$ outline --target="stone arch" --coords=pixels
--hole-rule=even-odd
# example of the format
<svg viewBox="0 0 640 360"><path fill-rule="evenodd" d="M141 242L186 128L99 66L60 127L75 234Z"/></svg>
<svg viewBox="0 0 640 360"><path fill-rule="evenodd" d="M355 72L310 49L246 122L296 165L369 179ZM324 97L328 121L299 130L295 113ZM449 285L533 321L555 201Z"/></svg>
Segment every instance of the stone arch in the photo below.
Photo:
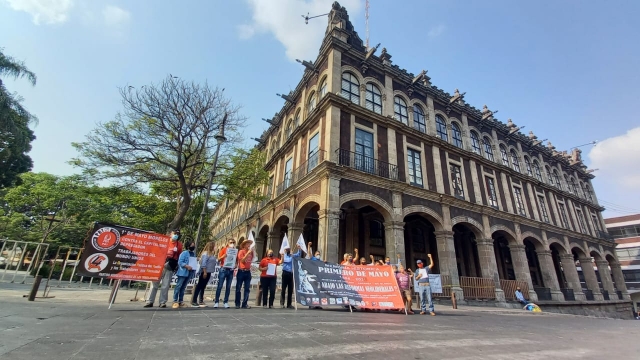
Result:
<svg viewBox="0 0 640 360"><path fill-rule="evenodd" d="M493 235L496 231L502 231L506 233L512 237L517 243L521 245L522 244L522 240L518 239L514 231L505 226L500 224L497 224L490 227L490 231Z"/></svg>
<svg viewBox="0 0 640 360"><path fill-rule="evenodd" d="M344 72L348 72L353 74L358 80L361 86L362 85L366 82L360 71L354 67L353 67L349 65L342 65L341 70L340 78L342 81L342 75Z"/></svg>
<svg viewBox="0 0 640 360"><path fill-rule="evenodd" d="M425 114L425 119L428 120L428 113L429 115L428 106L421 100L416 98L412 98L414 99L411 99L410 103L408 103L411 108L413 113L413 105L418 105L421 107Z"/></svg>
<svg viewBox="0 0 640 360"><path fill-rule="evenodd" d="M277 223L280 218L284 216L287 217L290 222L293 218L291 211L288 209L284 209L280 211L274 218L276 220L275 223Z"/></svg>
<svg viewBox="0 0 640 360"><path fill-rule="evenodd" d="M548 239L549 247L551 248L552 245L555 245L564 251L562 254L566 254L570 253L567 249L564 243L557 239L552 237Z"/></svg>
<svg viewBox="0 0 640 360"><path fill-rule="evenodd" d="M458 216L452 219L451 218L452 227L458 224L464 225L470 228L470 230L476 235L476 239L480 239L484 238L484 227L476 220L472 218L465 216Z"/></svg>
<svg viewBox="0 0 640 360"><path fill-rule="evenodd" d="M403 99L407 105L408 107L411 102L408 96L403 92L399 90L394 90L393 93L394 98L397 96Z"/></svg>
<svg viewBox="0 0 640 360"><path fill-rule="evenodd" d="M524 245L524 241L527 240L532 243L535 247L536 251L545 250L546 250L544 243L541 238L536 235L529 232L524 232L526 233L523 233L521 238Z"/></svg>
<svg viewBox="0 0 640 360"><path fill-rule="evenodd" d="M393 221L393 209L388 202L381 198L377 196L370 193L360 192L353 192L340 196L339 201L340 208L346 203L350 201L364 201L368 203L382 214L386 222Z"/></svg>
<svg viewBox="0 0 640 360"><path fill-rule="evenodd" d="M541 237L536 234L528 231L521 234L521 240L524 241L524 239L529 238L533 238L538 241L541 245L544 245L544 242Z"/></svg>
<svg viewBox="0 0 640 360"><path fill-rule="evenodd" d="M320 196L318 195L312 194L303 199L301 203L297 206L297 210L294 216L294 222L299 223L303 220L309 210L315 206L320 206Z"/></svg>
<svg viewBox="0 0 640 360"><path fill-rule="evenodd" d="M574 251L575 250L579 250L575 252L579 257L582 256L586 257L587 252L585 251L583 247L575 243L570 243L570 250L572 254Z"/></svg>
<svg viewBox="0 0 640 360"><path fill-rule="evenodd" d="M372 77L365 77L363 80L363 84L373 83L378 89L379 91L380 89L381 96L384 96L385 94L385 86L378 80Z"/></svg>
<svg viewBox="0 0 640 360"><path fill-rule="evenodd" d="M402 213L402 217L403 219L407 216L414 213L421 213L427 215L427 219L433 224L437 231L443 231L443 220L441 216L437 212L430 208L426 207L422 205L412 205L407 207L403 208Z"/></svg>
<svg viewBox="0 0 640 360"><path fill-rule="evenodd" d="M597 261L602 260L604 259L600 251L597 249L593 247L589 247L588 249L589 251L589 255L595 259Z"/></svg>
<svg viewBox="0 0 640 360"><path fill-rule="evenodd" d="M450 124L449 117L447 116L445 112L441 111L442 110L435 109L434 111L435 115L440 115L443 119L445 123L446 126L447 124L447 128L448 128ZM435 119L434 120L435 122Z"/></svg>
<svg viewBox="0 0 640 360"><path fill-rule="evenodd" d="M616 256L609 250L605 250L602 255L603 255L605 259L607 259L608 262L610 257L611 258L616 262L617 262Z"/></svg>

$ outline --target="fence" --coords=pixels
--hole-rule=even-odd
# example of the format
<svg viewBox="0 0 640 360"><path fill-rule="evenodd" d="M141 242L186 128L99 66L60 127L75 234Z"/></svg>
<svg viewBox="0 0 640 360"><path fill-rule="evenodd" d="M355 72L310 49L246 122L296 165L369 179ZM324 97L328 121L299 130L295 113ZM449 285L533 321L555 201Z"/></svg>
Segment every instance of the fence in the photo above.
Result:
<svg viewBox="0 0 640 360"><path fill-rule="evenodd" d="M441 279L442 287L442 293L432 293L432 296L435 297L450 298L451 296L451 280L450 276L446 275L440 275Z"/></svg>
<svg viewBox="0 0 640 360"><path fill-rule="evenodd" d="M528 285L526 281L511 280L507 280L501 279L500 282L500 286L504 292L505 300L516 300L515 294L516 288L520 288L523 295L528 301L529 297L529 290Z"/></svg>
<svg viewBox="0 0 640 360"><path fill-rule="evenodd" d="M34 269L39 274L43 262L41 259L48 250L49 244L24 241L4 240L0 240L1 244L0 251L0 267L3 267L0 281L9 281L12 283L16 282L16 277L20 283L24 284L27 278Z"/></svg>
<svg viewBox="0 0 640 360"><path fill-rule="evenodd" d="M464 299L495 299L495 284L493 279L486 278L470 277L460 276L460 285L463 291Z"/></svg>

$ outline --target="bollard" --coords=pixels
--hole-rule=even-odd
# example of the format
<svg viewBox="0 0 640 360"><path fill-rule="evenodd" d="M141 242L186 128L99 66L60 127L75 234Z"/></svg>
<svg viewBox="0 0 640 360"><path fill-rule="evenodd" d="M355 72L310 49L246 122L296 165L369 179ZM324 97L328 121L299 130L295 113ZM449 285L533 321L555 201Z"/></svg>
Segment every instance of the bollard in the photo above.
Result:
<svg viewBox="0 0 640 360"><path fill-rule="evenodd" d="M37 275L34 280L34 282L32 286L32 288L28 297L28 301L34 301L36 297L36 294L39 288L40 282L41 284L42 277L41 275Z"/></svg>
<svg viewBox="0 0 640 360"><path fill-rule="evenodd" d="M451 294L452 307L453 309L457 309L457 302L455 292L452 291Z"/></svg>

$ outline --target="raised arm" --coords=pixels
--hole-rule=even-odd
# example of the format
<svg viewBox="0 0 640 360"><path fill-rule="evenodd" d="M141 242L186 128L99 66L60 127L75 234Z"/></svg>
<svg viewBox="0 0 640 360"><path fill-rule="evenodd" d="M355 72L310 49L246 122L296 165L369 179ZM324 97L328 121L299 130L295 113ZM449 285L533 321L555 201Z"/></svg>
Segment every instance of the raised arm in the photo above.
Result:
<svg viewBox="0 0 640 360"><path fill-rule="evenodd" d="M435 265L431 254L429 252L428 257L430 261L430 263L428 267L430 271L434 266Z"/></svg>
<svg viewBox="0 0 640 360"><path fill-rule="evenodd" d="M395 265L402 265L401 258L400 254L396 254L397 256L397 264Z"/></svg>

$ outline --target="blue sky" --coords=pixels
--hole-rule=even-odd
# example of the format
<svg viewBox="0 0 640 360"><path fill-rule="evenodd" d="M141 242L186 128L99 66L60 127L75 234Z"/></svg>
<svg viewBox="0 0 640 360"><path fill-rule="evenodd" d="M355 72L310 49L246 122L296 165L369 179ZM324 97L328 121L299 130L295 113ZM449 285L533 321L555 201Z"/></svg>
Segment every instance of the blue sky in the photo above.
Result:
<svg viewBox="0 0 640 360"><path fill-rule="evenodd" d="M33 147L34 170L66 175L76 171L65 162L76 154L69 143L80 140L95 127L95 123L111 119L121 108L117 86L138 86L162 80L169 73L188 80L205 81L227 89L225 93L242 105L249 120L246 137L257 137L268 126L259 118L272 116L284 103L274 95L294 89L304 70L294 59L314 60L326 27L326 16L313 20L306 26L300 14L321 14L329 11L332 0L239 0L235 1L103 0L0 0L0 45L6 53L24 61L38 76L38 84L33 88L23 81L6 81L9 88L23 95L26 107L40 118ZM425 68L435 85L451 93L456 87L466 94L465 101L480 109L486 103L504 123L509 117L527 133L532 129L540 139L548 138L560 151L598 139L601 144L582 148L586 164L597 169L594 183L597 195L609 208L608 217L640 211L640 121L636 108L640 99L640 27L637 17L640 7L639 1L617 1L615 7L599 1L398 1L370 0L370 42L387 48L394 63L414 74ZM355 27L364 40L364 0L343 0Z"/></svg>

